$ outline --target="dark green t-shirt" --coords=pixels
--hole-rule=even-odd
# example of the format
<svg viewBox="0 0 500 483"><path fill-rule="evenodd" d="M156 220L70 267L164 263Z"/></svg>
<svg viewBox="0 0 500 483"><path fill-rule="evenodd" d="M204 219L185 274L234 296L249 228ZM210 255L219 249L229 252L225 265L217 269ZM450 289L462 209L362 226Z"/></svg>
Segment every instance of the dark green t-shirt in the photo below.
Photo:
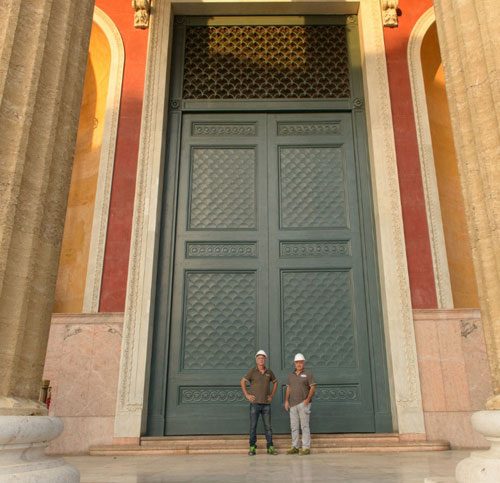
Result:
<svg viewBox="0 0 500 483"><path fill-rule="evenodd" d="M255 403L262 404L268 404L267 396L271 395L271 390L270 385L277 380L274 374L271 370L266 368L264 373L260 372L257 367L254 367L249 370L243 379L249 383L250 385L248 392L256 397Z"/></svg>
<svg viewBox="0 0 500 483"><path fill-rule="evenodd" d="M313 374L306 370L297 375L295 372L288 374L288 380L287 384L289 388L290 395L289 396L289 403L291 407L295 406L299 404L307 398L311 386L316 385Z"/></svg>

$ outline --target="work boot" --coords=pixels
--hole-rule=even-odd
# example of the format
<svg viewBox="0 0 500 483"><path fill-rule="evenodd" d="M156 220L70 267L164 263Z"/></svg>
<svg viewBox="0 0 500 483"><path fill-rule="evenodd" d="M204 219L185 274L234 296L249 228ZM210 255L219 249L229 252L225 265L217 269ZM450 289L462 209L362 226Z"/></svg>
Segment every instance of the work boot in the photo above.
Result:
<svg viewBox="0 0 500 483"><path fill-rule="evenodd" d="M271 455L277 455L278 453L278 451L273 447L275 446L269 446L267 449L267 453Z"/></svg>
<svg viewBox="0 0 500 483"><path fill-rule="evenodd" d="M301 455L310 455L310 449L308 448L304 448L306 449L300 449L299 454L299 455L303 456Z"/></svg>
<svg viewBox="0 0 500 483"><path fill-rule="evenodd" d="M299 454L299 449L293 446L287 451L287 454L291 455L294 454Z"/></svg>
<svg viewBox="0 0 500 483"><path fill-rule="evenodd" d="M253 445L249 447L248 455L252 456L255 455L256 455L256 447L257 446Z"/></svg>

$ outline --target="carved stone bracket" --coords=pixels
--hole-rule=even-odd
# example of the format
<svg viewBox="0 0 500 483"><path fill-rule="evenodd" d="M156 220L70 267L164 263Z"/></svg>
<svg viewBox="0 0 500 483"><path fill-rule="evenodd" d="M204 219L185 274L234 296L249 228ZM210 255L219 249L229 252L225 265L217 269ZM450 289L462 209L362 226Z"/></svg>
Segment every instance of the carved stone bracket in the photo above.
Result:
<svg viewBox="0 0 500 483"><path fill-rule="evenodd" d="M383 24L386 27L398 27L398 0L382 0Z"/></svg>
<svg viewBox="0 0 500 483"><path fill-rule="evenodd" d="M149 20L151 9L151 0L132 0L132 7L135 11L134 16L134 27L141 29L147 29L149 26Z"/></svg>

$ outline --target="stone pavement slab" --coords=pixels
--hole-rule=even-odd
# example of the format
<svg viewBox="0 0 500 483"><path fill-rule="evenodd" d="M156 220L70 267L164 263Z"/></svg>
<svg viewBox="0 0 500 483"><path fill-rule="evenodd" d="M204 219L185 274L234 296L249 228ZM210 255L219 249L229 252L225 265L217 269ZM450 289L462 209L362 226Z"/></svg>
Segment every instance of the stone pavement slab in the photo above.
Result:
<svg viewBox="0 0 500 483"><path fill-rule="evenodd" d="M81 473L81 483L191 483L262 483L266 482L307 483L325 482L374 483L423 483L426 478L433 478L437 481L454 481L449 479L454 473L457 462L469 455L469 451L454 451L407 453L374 453L314 454L307 456L290 456L283 454L275 456L266 455L261 452L254 457L238 455L137 456L81 456L65 457L67 462L77 467Z"/></svg>

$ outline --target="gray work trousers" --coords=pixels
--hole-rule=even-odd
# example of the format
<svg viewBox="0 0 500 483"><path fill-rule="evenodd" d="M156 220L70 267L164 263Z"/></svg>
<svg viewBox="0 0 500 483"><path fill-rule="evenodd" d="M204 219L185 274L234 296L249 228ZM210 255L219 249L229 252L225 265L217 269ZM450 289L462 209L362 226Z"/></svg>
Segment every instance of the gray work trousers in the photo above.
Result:
<svg viewBox="0 0 500 483"><path fill-rule="evenodd" d="M290 408L290 418L292 442L292 446L299 449L299 427L302 431L302 448L306 449L310 448L310 440L311 442L310 433L309 422L311 411L311 404L305 406L303 402Z"/></svg>

